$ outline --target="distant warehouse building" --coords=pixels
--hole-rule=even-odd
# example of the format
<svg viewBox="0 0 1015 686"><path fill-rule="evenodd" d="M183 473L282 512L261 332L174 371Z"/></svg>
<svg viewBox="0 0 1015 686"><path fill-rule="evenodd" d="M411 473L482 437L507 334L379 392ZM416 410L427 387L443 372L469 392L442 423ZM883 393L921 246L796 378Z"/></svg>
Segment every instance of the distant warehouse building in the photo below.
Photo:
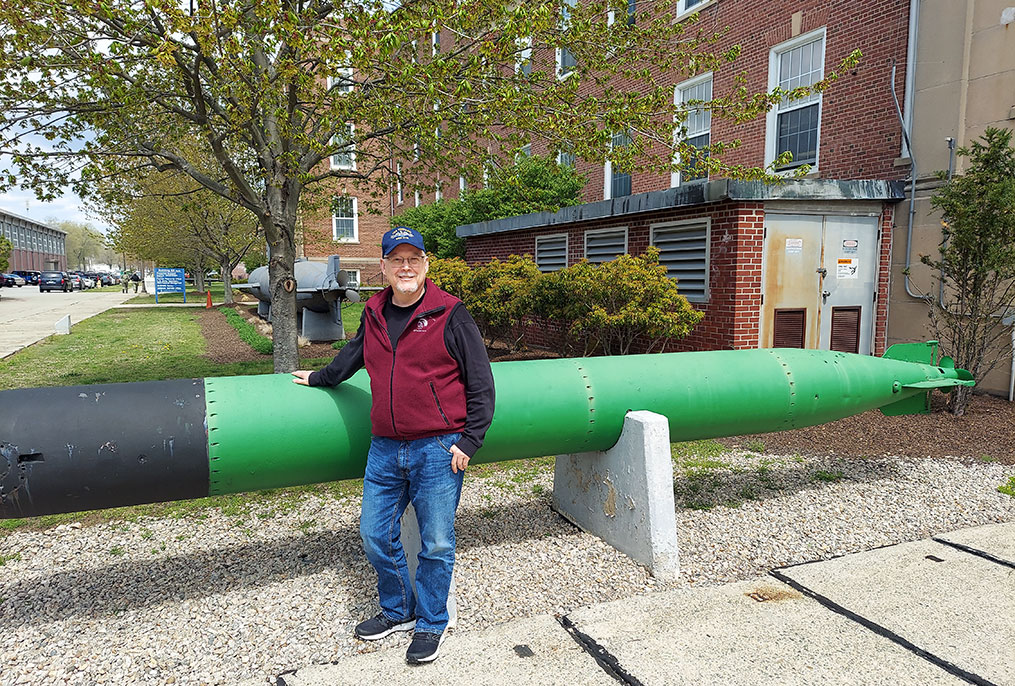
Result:
<svg viewBox="0 0 1015 686"><path fill-rule="evenodd" d="M66 249L66 232L4 210L0 208L0 234L10 240L13 246L10 258L9 271L20 270L65 270L67 266Z"/></svg>

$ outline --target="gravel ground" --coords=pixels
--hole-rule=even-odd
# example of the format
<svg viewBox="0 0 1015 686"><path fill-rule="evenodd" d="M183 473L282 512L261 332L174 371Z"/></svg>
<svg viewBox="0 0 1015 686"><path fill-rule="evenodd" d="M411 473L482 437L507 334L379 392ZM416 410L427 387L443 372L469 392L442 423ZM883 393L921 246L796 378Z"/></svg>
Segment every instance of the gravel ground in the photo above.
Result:
<svg viewBox="0 0 1015 686"><path fill-rule="evenodd" d="M278 673L404 642L399 636L366 645L349 637L356 621L376 611L372 573L362 555L357 534L358 498L310 495L291 508L256 505L240 516L212 510L202 518L154 519L93 525L67 524L45 531L17 532L0 539L0 645L4 684L220 684L261 677L271 684ZM722 583L752 578L776 566L853 552L981 524L1015 520L1015 500L996 489L1015 474L1015 467L994 463L898 458L853 459L761 455L739 452L708 460L708 466L678 467L676 485L682 578L676 585ZM572 610L581 606L650 592L663 587L638 566L597 539L578 531L551 510L552 467L518 464L468 477L460 512L457 578L461 633L473 632L513 618Z"/></svg>
<svg viewBox="0 0 1015 686"><path fill-rule="evenodd" d="M351 638L353 624L376 611L372 572L362 555L358 535L359 497L315 495L294 502L264 502L239 513L211 509L204 516L63 525L47 530L0 533L0 672L3 684L223 684L259 677L270 683L282 672L403 643L401 636L366 645ZM889 419L870 413L819 428L729 440L769 455L738 449L719 454L714 443L676 461L675 493L682 585L709 585L749 579L779 566L860 551L978 525L1015 520L1015 499L996 490L1015 475L1015 452L1007 449L1013 412L1008 405L984 400L961 424L941 415ZM552 465L530 461L469 470L458 517L458 568L459 633L473 632L513 618L558 612L665 588L636 564L592 536L580 532L551 510ZM211 355L234 359L251 354L239 347L225 353L231 329L218 312L201 316Z"/></svg>

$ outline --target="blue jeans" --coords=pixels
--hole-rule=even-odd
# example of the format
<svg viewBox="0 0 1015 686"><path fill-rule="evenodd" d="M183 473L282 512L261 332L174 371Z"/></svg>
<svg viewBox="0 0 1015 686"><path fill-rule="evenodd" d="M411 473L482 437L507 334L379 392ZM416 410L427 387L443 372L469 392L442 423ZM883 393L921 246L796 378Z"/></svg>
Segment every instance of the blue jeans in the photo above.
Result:
<svg viewBox="0 0 1015 686"><path fill-rule="evenodd" d="M447 603L455 556L454 518L461 494L464 472L453 473L450 465L451 455L449 450L460 438L459 432L410 441L373 436L365 472L360 531L366 555L378 576L377 586L381 611L390 620L402 620L416 616L416 631L440 633L445 629L449 620ZM421 546L416 573L416 594L412 588L405 553L400 540L400 518L411 501L419 523Z"/></svg>

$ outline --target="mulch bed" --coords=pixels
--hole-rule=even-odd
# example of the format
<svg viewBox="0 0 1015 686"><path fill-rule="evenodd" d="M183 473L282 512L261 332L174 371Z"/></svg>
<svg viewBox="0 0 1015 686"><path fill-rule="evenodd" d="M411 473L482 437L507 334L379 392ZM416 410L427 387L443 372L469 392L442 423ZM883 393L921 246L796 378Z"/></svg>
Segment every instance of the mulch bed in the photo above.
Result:
<svg viewBox="0 0 1015 686"><path fill-rule="evenodd" d="M850 458L859 458L889 455L995 461L1005 464L1015 464L1015 404L1003 399L980 394L972 396L965 417L954 417L944 408L944 395L935 392L931 414L887 417L876 410L822 425L781 432L718 439L726 446L748 448L748 444L764 443L765 452L782 454L833 455ZM262 360L270 358L256 352L240 339L236 331L218 310L200 310L201 331L207 341L206 356L217 363ZM496 347L489 350L491 361L538 359L555 356L544 351L511 352ZM333 357L336 353L329 343L315 343L299 348L302 359ZM238 304L237 311L251 316L257 308Z"/></svg>

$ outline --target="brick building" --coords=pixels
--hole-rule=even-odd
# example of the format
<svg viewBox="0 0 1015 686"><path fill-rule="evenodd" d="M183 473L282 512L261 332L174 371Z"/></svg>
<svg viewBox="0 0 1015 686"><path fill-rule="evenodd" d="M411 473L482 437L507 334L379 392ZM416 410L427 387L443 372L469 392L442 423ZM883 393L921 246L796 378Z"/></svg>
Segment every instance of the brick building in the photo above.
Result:
<svg viewBox="0 0 1015 686"><path fill-rule="evenodd" d="M67 268L66 249L66 232L4 210L0 210L0 234L10 240L13 246L10 258L9 271L20 270L63 270Z"/></svg>
<svg viewBox="0 0 1015 686"><path fill-rule="evenodd" d="M587 204L548 215L530 215L459 228L470 264L518 253L533 255L542 270L553 270L586 258L593 262L656 245L687 298L707 316L681 348L709 349L788 345L880 352L886 341L888 281L895 205L904 197L900 182L909 172L902 158L901 126L895 112L891 78L901 92L906 79L910 0L844 3L827 0L672 0L674 21L699 11L702 28L728 29L717 49L741 45L739 59L714 71L697 74L657 74L658 80L672 84L676 104L729 94L739 78L750 93L812 84L824 77L854 50L862 50L862 60L824 93L778 105L766 116L740 124L693 108L686 124L687 142L699 147L714 141L741 140L740 146L723 154L723 162L754 167L768 166L785 149L793 152L793 162L780 172L808 163L811 168L805 180L770 186L699 177L695 174L622 173L612 166L557 154L560 163L573 164L590 179L583 193ZM362 212L363 197L351 198L336 216L304 220L305 253L321 260L339 240L344 267L362 264L364 282L376 271L378 235L404 207L436 200L435 192L407 195L393 188L375 216ZM570 78L568 51L532 51L532 68L555 69L559 78ZM456 197L461 181L447 178L440 183L445 197ZM546 142L534 136L528 149L537 154L553 153ZM624 136L614 136L614 145L625 145ZM631 2L635 22L640 3Z"/></svg>

